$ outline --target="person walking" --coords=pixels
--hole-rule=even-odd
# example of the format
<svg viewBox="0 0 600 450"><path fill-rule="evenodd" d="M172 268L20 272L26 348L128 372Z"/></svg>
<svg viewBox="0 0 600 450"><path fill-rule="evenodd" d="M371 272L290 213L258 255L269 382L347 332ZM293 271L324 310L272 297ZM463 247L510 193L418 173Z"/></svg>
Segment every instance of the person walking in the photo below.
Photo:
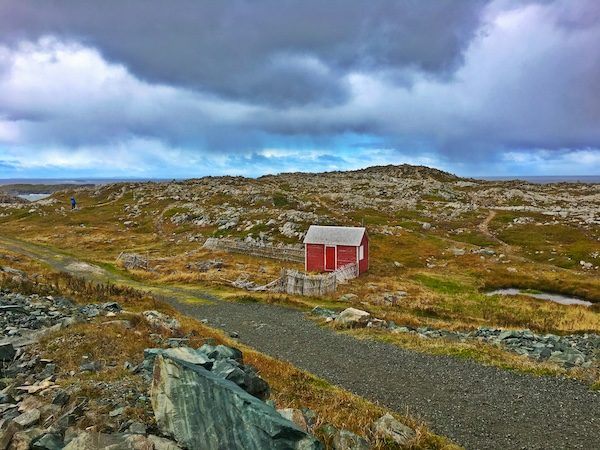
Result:
<svg viewBox="0 0 600 450"><path fill-rule="evenodd" d="M72 210L76 209L77 204L74 195L72 198L71 196L70 202L71 200L71 205L72 209L71 207Z"/></svg>

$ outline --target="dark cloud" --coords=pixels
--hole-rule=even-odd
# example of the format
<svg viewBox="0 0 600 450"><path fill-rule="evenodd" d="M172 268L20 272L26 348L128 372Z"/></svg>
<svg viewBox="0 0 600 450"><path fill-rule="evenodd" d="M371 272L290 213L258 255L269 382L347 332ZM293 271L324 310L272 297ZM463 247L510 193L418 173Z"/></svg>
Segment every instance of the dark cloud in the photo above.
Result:
<svg viewBox="0 0 600 450"><path fill-rule="evenodd" d="M78 41L97 48L109 59L123 63L137 76L150 81L182 86L214 93L233 99L285 106L314 103L332 104L343 101L348 93L342 76L350 70L398 70L409 67L440 75L446 74L460 63L462 52L479 24L480 12L485 0L402 0L297 0L232 1L162 0L108 0L97 2L75 0L43 1L21 0L0 3L0 35L3 40L35 39L47 34Z"/></svg>

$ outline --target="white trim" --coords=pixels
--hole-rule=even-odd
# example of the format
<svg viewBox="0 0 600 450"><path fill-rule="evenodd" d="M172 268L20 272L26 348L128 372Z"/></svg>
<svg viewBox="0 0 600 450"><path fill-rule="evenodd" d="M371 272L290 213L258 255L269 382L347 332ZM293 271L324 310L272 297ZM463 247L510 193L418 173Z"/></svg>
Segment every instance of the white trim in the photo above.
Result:
<svg viewBox="0 0 600 450"><path fill-rule="evenodd" d="M334 263L335 269L336 271L338 268L338 260L337 249L337 245L335 245L334 259Z"/></svg>
<svg viewBox="0 0 600 450"><path fill-rule="evenodd" d="M307 259L308 253L308 249L307 251L308 244L305 244L305 250L304 254L305 258L304 267L305 272L309 271L307 269L308 262Z"/></svg>

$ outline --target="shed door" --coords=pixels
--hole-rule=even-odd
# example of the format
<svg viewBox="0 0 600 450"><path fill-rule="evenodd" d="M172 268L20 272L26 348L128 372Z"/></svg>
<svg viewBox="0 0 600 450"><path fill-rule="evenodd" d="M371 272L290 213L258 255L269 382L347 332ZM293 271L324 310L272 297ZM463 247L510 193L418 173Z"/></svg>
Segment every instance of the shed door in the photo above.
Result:
<svg viewBox="0 0 600 450"><path fill-rule="evenodd" d="M335 247L331 247L327 246L325 250L325 270L331 271L335 270Z"/></svg>

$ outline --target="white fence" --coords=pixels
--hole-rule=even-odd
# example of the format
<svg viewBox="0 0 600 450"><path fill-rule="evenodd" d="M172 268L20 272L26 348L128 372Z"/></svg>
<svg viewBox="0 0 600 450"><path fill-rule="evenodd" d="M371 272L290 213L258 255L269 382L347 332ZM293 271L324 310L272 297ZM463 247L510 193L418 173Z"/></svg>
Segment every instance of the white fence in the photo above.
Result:
<svg viewBox="0 0 600 450"><path fill-rule="evenodd" d="M202 247L213 250L220 250L233 253L239 253L254 256L280 260L304 263L304 249L292 247L281 247L270 245L262 245L244 242L243 241L228 239L208 238Z"/></svg>
<svg viewBox="0 0 600 450"><path fill-rule="evenodd" d="M282 269L280 280L278 284L274 285L273 290L289 294L309 296L319 296L335 292L337 288L338 284L342 284L353 278L358 277L358 265L354 263L345 266L327 274L321 274L313 275L291 269Z"/></svg>

